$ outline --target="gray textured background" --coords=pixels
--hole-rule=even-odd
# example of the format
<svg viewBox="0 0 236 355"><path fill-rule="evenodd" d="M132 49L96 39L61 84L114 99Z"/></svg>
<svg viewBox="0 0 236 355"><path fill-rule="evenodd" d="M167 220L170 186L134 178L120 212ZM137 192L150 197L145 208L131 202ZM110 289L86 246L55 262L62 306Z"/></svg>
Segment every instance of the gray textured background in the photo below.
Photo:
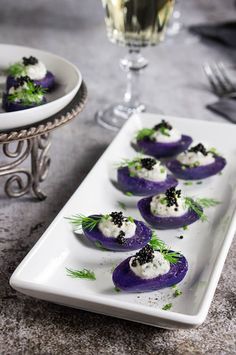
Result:
<svg viewBox="0 0 236 355"><path fill-rule="evenodd" d="M19 263L39 238L91 168L113 137L113 133L103 130L94 123L94 114L97 109L121 96L125 79L119 71L118 60L125 53L125 49L110 44L106 38L101 5L99 0L56 0L18 1L0 0L0 42L32 46L51 51L64 56L79 66L89 89L89 101L85 110L81 116L69 125L54 132L51 152L52 164L49 176L43 186L49 198L41 204L25 198L16 201L5 198L1 190L0 209L0 304L1 308L0 321L0 354L181 354L235 354L235 280L233 276L235 258L235 252L232 245L207 319L200 328L191 330L169 331L157 329L147 326L59 306L29 298L12 290L8 284L9 277ZM221 118L206 110L204 105L216 99L210 92L200 65L205 61L221 59L232 65L235 61L235 52L207 41L202 42L186 32L172 40L168 40L158 47L144 50L146 55L151 62L143 77L143 99L153 107L159 107L167 114L187 116L209 120L221 120ZM236 11L231 0L182 0L184 23L188 25L206 21L211 22L235 18Z"/></svg>

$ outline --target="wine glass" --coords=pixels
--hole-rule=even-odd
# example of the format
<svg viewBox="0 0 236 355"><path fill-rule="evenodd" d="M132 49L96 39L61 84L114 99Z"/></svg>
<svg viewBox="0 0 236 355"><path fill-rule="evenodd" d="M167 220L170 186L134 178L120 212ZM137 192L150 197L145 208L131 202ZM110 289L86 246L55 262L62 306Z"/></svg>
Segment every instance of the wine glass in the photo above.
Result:
<svg viewBox="0 0 236 355"><path fill-rule="evenodd" d="M170 36L174 36L178 35L183 25L181 21L180 3L179 0L175 0L175 8L173 12L172 16L169 22L167 27L166 34Z"/></svg>
<svg viewBox="0 0 236 355"><path fill-rule="evenodd" d="M145 105L139 101L140 81L140 74L144 68L148 65L148 61L140 52L141 48L159 43L163 39L167 23L172 13L174 4L174 0L101 0L105 11L105 20L107 31L107 35L111 42L126 46L128 47L128 52L126 56L120 60L120 66L127 76L127 84L122 103L118 102L103 110L98 111L96 115L97 122L103 126L110 129L115 130L119 129L131 114L145 111Z"/></svg>

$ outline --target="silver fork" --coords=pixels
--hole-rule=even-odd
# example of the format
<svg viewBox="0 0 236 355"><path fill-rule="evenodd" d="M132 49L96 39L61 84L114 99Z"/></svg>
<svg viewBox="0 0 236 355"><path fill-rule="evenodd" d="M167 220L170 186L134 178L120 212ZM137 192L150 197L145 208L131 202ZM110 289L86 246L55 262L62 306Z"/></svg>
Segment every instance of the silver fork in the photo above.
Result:
<svg viewBox="0 0 236 355"><path fill-rule="evenodd" d="M220 97L227 97L236 98L236 87L229 78L224 65L223 63L214 63L210 65L211 64L207 63L203 65L203 67L204 71L215 94Z"/></svg>

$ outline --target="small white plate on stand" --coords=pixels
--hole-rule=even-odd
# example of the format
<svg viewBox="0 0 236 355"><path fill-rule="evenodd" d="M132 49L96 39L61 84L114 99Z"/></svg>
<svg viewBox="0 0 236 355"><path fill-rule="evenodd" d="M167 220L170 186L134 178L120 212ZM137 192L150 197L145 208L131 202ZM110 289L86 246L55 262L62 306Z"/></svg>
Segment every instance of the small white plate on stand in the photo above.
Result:
<svg viewBox="0 0 236 355"><path fill-rule="evenodd" d="M236 126L231 124L215 123L198 120L168 117L146 113L131 117L70 199L40 239L18 267L10 279L10 283L13 288L27 295L56 303L165 328L190 328L201 324L206 317L236 228L236 216L235 211L236 201L235 186L236 166L235 162L236 152ZM136 205L140 197L130 197L121 193L111 182L114 163L118 162L123 158L130 158L137 156L130 144L137 130L146 127L152 127L162 119L165 119L180 131L193 137L195 142L208 142L210 147L214 147L226 157L227 164L222 174L203 180L201 184L194 182L191 186L187 186L180 182L180 187L186 196L214 198L222 202L218 206L206 210L208 221L203 223L199 221L188 227L186 231L180 230L156 231L159 238L163 240L174 250L182 252L188 260L189 268L187 275L178 286L183 294L175 299L172 288L142 294L138 293L128 294L124 292L115 292L112 280L112 271L114 267L132 253L103 251L96 248L82 236L74 234L66 217L79 213L86 215L101 213L107 213L120 210L119 200L128 207L124 213L137 219L142 219ZM66 268L77 269L85 268L94 270L96 277L96 281L76 279L67 276ZM174 305L169 312L162 309L163 305L170 303ZM178 238L181 234L185 235L183 239Z"/></svg>
<svg viewBox="0 0 236 355"><path fill-rule="evenodd" d="M50 93L46 94L47 100L46 104L25 110L12 112L5 112L0 105L0 132L16 128L34 124L35 123L45 119L58 112L62 109L73 99L81 84L82 80L81 74L77 67L65 59L59 56L43 51L31 48L13 45L0 44L0 95L5 88L6 77L4 73L8 66L16 62L21 60L23 56L27 57L34 56L45 64L47 69L53 73L55 77L56 83L55 89Z"/></svg>

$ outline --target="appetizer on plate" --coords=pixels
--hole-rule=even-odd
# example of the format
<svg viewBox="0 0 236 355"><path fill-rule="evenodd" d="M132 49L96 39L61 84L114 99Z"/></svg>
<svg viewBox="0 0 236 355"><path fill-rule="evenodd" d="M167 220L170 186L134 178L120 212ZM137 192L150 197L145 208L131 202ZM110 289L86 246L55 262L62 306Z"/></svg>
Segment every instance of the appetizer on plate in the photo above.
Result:
<svg viewBox="0 0 236 355"><path fill-rule="evenodd" d="M182 255L167 248L163 242L156 239L153 247L152 245L148 244L133 256L127 258L117 266L113 273L113 283L118 290L129 292L143 292L156 291L163 288L170 287L177 284L182 281L186 274L188 269L188 264L186 258Z"/></svg>
<svg viewBox="0 0 236 355"><path fill-rule="evenodd" d="M169 189L163 194L160 194L142 199L138 203L138 208L141 214L145 221L149 223L154 228L163 230L170 229L174 229L184 227L193 223L200 219L205 221L206 217L204 214L202 206L197 202L190 198L182 196L181 190L177 190L173 187Z"/></svg>
<svg viewBox="0 0 236 355"><path fill-rule="evenodd" d="M15 85L10 88L7 92L3 93L3 99L2 103L3 109L9 112L27 109L29 109L46 103L45 90L40 86L35 84L29 77L25 76L26 77L20 77L16 79Z"/></svg>
<svg viewBox="0 0 236 355"><path fill-rule="evenodd" d="M197 180L207 178L211 176L215 175L221 171L225 167L226 163L226 159L216 153L214 149L212 150L207 150L203 144L199 143L186 151L178 155L175 159L170 161L166 164L169 170L177 177L181 179L188 180Z"/></svg>
<svg viewBox="0 0 236 355"><path fill-rule="evenodd" d="M39 61L36 57L30 56L29 58L23 57L21 61L13 64L7 69L7 73L8 73L6 85L7 91L16 84L16 79L22 76L28 76L32 80L33 80L36 85L39 85L48 90L51 90L55 84L55 78L53 74L49 71L47 69L43 62Z"/></svg>
<svg viewBox="0 0 236 355"><path fill-rule="evenodd" d="M138 151L140 151L148 155L153 156L156 158L165 158L174 156L186 150L192 142L192 138L186 135L182 135L179 131L172 127L169 123L162 119L161 123L157 124L152 128L145 128L138 131L136 135L135 140L132 145Z"/></svg>
<svg viewBox="0 0 236 355"><path fill-rule="evenodd" d="M136 220L131 217L125 217L122 212L112 212L109 214L104 214L87 216L77 215L73 216L69 219L76 231L82 231L87 238L97 246L108 250L119 251L130 251L139 249L146 245L150 241L152 234L152 230L142 222Z"/></svg>
<svg viewBox="0 0 236 355"><path fill-rule="evenodd" d="M154 158L146 157L137 157L132 160L124 160L119 166L117 172L117 176L118 184L121 190L126 193L128 192L138 196L148 196L166 191L168 188L173 187L178 185L178 182L172 175L168 174L166 169L159 161Z"/></svg>

